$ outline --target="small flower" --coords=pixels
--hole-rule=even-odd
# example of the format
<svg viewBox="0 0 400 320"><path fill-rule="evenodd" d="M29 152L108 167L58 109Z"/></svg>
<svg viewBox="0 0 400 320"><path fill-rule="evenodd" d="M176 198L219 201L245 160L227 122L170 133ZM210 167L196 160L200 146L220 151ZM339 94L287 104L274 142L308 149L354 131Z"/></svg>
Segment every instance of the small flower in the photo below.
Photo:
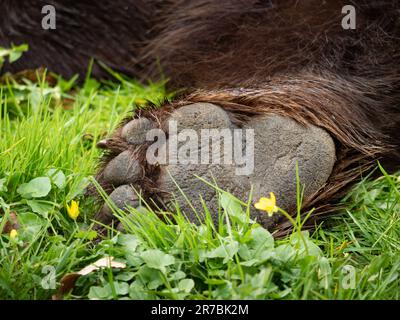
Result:
<svg viewBox="0 0 400 320"><path fill-rule="evenodd" d="M12 229L10 232L9 236L11 240L14 240L18 235L18 233L16 229Z"/></svg>
<svg viewBox="0 0 400 320"><path fill-rule="evenodd" d="M270 198L264 197L260 198L258 202L254 205L256 209L260 210L265 211L267 212L269 217L272 217L273 214L277 212L278 212L278 208L276 205L276 198L273 192L270 192Z"/></svg>
<svg viewBox="0 0 400 320"><path fill-rule="evenodd" d="M68 214L71 219L76 220L80 213L79 210L79 202L72 200L70 205L66 204Z"/></svg>

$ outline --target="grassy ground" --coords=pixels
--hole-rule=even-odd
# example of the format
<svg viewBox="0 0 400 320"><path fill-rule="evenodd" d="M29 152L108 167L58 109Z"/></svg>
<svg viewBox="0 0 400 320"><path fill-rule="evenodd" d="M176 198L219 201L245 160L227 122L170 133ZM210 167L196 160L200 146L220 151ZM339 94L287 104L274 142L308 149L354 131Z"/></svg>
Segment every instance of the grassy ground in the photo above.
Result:
<svg viewBox="0 0 400 320"><path fill-rule="evenodd" d="M136 104L147 99L157 102L167 95L162 85L141 86L131 80L118 77L115 82L100 84L89 77L81 87L59 78L56 86L51 87L44 81L38 83L4 80L0 88L0 230L4 231L0 236L0 299L43 299L60 298L64 292L64 299L286 299L400 299L400 178L386 174L382 168L382 177L374 181L362 181L344 200L346 207L344 214L329 221L333 226L321 225L312 235L301 231L301 221L296 221L297 226L292 236L276 241L267 231L248 219L248 205L221 191L220 225L217 230L209 220L203 226L195 226L187 222L177 206L177 224L165 223L144 206L141 210L132 209L132 216L117 212L129 233L122 234L110 229L108 238L95 246L90 241L95 235L91 219L97 207L93 200L84 196L84 189L92 179L100 152L94 147L97 141L112 131L118 123ZM80 277L74 273L104 257L114 257L114 261L123 264L94 271ZM80 214L76 222L68 216L66 206L73 200L79 201Z"/></svg>

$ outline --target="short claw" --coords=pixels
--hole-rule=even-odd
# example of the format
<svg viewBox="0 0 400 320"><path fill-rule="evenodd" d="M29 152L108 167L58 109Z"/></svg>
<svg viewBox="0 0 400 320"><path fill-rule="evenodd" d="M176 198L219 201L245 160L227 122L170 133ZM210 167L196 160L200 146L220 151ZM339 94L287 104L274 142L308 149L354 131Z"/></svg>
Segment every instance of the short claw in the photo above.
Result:
<svg viewBox="0 0 400 320"><path fill-rule="evenodd" d="M96 144L96 146L97 148L102 149L107 149L108 145L107 144L107 140L105 139L101 140Z"/></svg>

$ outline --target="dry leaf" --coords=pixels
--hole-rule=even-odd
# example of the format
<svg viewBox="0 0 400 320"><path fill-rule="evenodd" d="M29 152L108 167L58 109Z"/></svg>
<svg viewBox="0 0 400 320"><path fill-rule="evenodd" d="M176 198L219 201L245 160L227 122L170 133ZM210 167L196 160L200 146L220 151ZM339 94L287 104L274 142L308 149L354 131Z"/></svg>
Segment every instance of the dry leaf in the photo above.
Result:
<svg viewBox="0 0 400 320"><path fill-rule="evenodd" d="M113 261L114 257L106 257L100 259L94 263L90 265L89 265L78 272L76 272L80 275L86 275L91 273L101 268L118 268L122 269L126 267L126 263L117 262Z"/></svg>
<svg viewBox="0 0 400 320"><path fill-rule="evenodd" d="M62 296L72 290L76 282L79 277L87 275L102 268L109 268L122 269L126 268L126 264L124 263L113 261L115 257L104 257L89 265L77 272L64 275L60 282L61 286L58 293L53 296L53 300L58 300L62 299Z"/></svg>
<svg viewBox="0 0 400 320"><path fill-rule="evenodd" d="M53 87L57 85L57 80L55 76L46 71L46 69L42 67L41 67L37 69L31 69L23 70L19 72L13 74L7 73L0 78L0 83L6 83L6 82L11 80L15 81L20 84L24 84L24 80L26 79L34 83L40 83L45 75L46 75L46 79L45 80L49 85Z"/></svg>

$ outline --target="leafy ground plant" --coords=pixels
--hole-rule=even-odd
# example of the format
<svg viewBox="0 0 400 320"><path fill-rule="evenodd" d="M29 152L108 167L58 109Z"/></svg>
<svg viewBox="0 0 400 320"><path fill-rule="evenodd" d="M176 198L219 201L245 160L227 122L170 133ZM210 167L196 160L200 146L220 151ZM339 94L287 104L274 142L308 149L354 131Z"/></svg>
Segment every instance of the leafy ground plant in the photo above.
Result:
<svg viewBox="0 0 400 320"><path fill-rule="evenodd" d="M170 96L161 84L140 85L133 80L114 73L115 81L102 83L88 77L79 85L76 79L66 80L55 76L51 86L44 75L36 81L28 80L18 81L10 76L0 84L0 299L287 299L400 299L400 179L395 175L389 175L377 164L381 177L375 180L366 179L357 185L343 201L345 208L342 214L327 221L311 233L301 230L301 221L295 219L296 228L293 234L278 240L249 217L249 204L219 189L219 225L213 224L207 205L203 201L203 212L207 217L204 223L198 226L188 222L178 205L170 212L154 212L144 202L140 208L132 208L126 213L115 210L127 232L123 234L110 227L104 240L94 246L93 239L98 235L93 229L92 218L98 207L94 199L83 195L85 188L93 179L100 153L95 147L96 142L110 132L127 113L148 100L156 103ZM60 289L70 275L112 257L115 265L104 265L74 279L67 292ZM159 219L160 213L166 219Z"/></svg>
<svg viewBox="0 0 400 320"><path fill-rule="evenodd" d="M12 48L6 48L0 47L0 69L2 68L7 58L9 63L12 63L16 61L21 57L24 52L28 51L28 45L24 44L23 45L15 46L13 44Z"/></svg>

